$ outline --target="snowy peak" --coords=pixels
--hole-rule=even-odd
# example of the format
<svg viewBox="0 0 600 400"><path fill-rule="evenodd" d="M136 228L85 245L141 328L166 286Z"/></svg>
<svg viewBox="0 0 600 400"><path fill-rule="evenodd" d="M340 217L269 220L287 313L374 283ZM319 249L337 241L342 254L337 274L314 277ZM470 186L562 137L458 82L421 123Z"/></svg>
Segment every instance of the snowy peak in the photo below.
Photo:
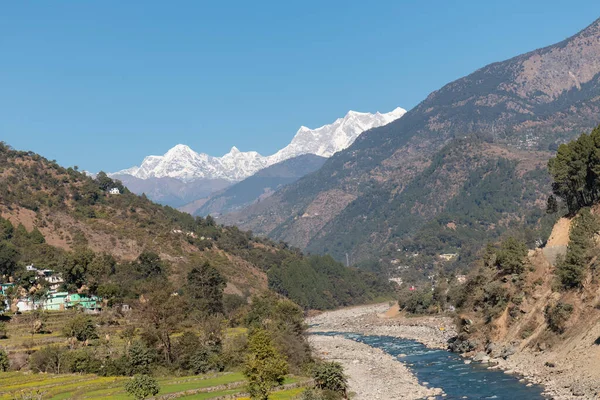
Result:
<svg viewBox="0 0 600 400"><path fill-rule="evenodd" d="M330 157L337 152L345 149L351 145L361 133L367 130L387 124L403 116L407 111L399 107L388 113L378 113L373 114L354 111L350 111L342 118L337 119L334 123L314 129L310 129L303 126L299 129L290 144L275 154L269 157L270 163L275 163L304 154L315 154L324 157Z"/></svg>
<svg viewBox="0 0 600 400"><path fill-rule="evenodd" d="M388 113L363 113L350 110L343 118L339 118L331 124L314 129L303 126L299 129L290 144L273 155L265 157L254 151L242 152L234 145L229 152L221 157L215 157L202 153L198 153L182 143L175 146L162 156L146 156L139 167L132 167L110 175L130 175L142 179L169 177L178 179L186 182L198 179L223 179L231 181L238 181L252 175L262 169L279 162L305 154L313 154L328 158L337 152L349 147L360 134L367 130L387 124L403 116L407 111L399 107Z"/></svg>

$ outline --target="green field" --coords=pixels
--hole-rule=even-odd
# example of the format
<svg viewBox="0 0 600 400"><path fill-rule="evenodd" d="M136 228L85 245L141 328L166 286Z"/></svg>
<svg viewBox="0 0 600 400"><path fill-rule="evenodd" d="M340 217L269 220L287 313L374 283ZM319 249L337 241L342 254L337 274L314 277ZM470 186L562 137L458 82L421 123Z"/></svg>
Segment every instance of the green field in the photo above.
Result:
<svg viewBox="0 0 600 400"><path fill-rule="evenodd" d="M0 373L0 399L13 399L38 393L45 399L108 399L125 400L133 398L126 394L123 388L129 377L101 377L90 374L65 374L58 375L15 372ZM240 394L244 393L245 380L242 374L237 372L180 377L162 378L158 379L161 389L158 398L162 395L170 395L177 394L176 398L193 399L209 399L221 396ZM303 388L294 388L274 393L273 399L291 399L302 392ZM304 378L290 377L283 383L289 385L304 382Z"/></svg>

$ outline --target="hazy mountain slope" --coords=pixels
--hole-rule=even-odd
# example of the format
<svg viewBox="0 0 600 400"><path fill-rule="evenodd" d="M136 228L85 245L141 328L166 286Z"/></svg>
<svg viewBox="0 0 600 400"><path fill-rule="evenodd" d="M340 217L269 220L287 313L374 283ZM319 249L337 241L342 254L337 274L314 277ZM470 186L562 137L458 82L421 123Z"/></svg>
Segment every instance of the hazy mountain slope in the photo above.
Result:
<svg viewBox="0 0 600 400"><path fill-rule="evenodd" d="M231 185L231 182L223 179L198 179L188 182L184 182L178 179L167 177L142 179L129 175L112 174L112 178L121 180L126 187L134 193L139 195L144 194L154 201L158 203L175 207L180 207L194 200L208 196L213 193Z"/></svg>
<svg viewBox="0 0 600 400"><path fill-rule="evenodd" d="M280 188L296 181L300 178L316 170L322 166L326 158L311 154L305 154L273 165L261 170L252 176L221 191L217 192L195 209L192 204L180 208L184 211L197 215L205 216L210 214L214 216L231 212L242 208L267 197Z"/></svg>
<svg viewBox="0 0 600 400"><path fill-rule="evenodd" d="M337 255L348 252L358 259L363 256L360 248L363 238L384 238L391 243L397 241L393 233L402 231L404 227L379 223L378 213L386 218L399 211L388 205L405 202L403 192L413 181L425 174L436 154L447 144L457 138L474 135L508 149L546 150L582 131L591 129L600 119L600 22L596 21L582 32L560 43L501 62L489 65L434 92L399 120L364 133L347 149L331 157L320 170L279 191L268 199L226 219L259 233L268 234L277 239L288 239L292 244L319 250L335 246ZM428 218L440 213L455 194L446 190L441 179L428 188L432 194ZM366 224L354 242L342 239L351 220L362 223L374 219L374 223ZM418 203L411 208L404 208L402 213L409 213L414 220L423 222ZM469 170L469 165L459 163L451 167L463 172ZM384 199L377 205L368 200L375 195ZM379 208L383 203L387 212L382 214ZM513 179L524 179L517 174Z"/></svg>

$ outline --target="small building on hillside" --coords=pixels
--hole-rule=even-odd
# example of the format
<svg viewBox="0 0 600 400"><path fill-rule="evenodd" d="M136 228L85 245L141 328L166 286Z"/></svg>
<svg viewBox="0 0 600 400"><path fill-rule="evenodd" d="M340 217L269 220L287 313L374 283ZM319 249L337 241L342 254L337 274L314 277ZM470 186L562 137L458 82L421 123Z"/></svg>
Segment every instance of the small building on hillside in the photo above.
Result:
<svg viewBox="0 0 600 400"><path fill-rule="evenodd" d="M21 297L23 298L19 298L16 304L17 308L19 312L33 311L33 310L42 308L43 303L39 302L34 302L31 298L27 297Z"/></svg>
<svg viewBox="0 0 600 400"><path fill-rule="evenodd" d="M49 294L48 298L43 302L43 310L60 311L64 311L66 307L66 300L68 296L68 292L58 292Z"/></svg>
<svg viewBox="0 0 600 400"><path fill-rule="evenodd" d="M96 296L89 296L77 293L73 293L68 295L66 299L66 308L81 308L85 311L92 312L98 312L102 310L102 299Z"/></svg>
<svg viewBox="0 0 600 400"><path fill-rule="evenodd" d="M118 195L120 194L120 190L119 189L115 187L116 188L112 188L109 190L109 194L114 195Z"/></svg>

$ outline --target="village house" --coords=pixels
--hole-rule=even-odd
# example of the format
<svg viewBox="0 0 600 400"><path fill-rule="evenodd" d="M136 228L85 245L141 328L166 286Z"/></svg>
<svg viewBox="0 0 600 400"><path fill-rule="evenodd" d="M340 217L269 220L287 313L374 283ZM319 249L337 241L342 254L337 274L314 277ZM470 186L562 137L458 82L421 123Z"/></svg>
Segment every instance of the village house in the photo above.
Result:
<svg viewBox="0 0 600 400"><path fill-rule="evenodd" d="M116 188L112 188L109 190L109 194L115 195L119 195L120 194L120 190L119 189L115 187Z"/></svg>
<svg viewBox="0 0 600 400"><path fill-rule="evenodd" d="M62 275L49 269L39 269L32 265L27 265L26 270L32 272L36 272L36 280L44 280L48 285L49 290L47 296L41 300L35 301L31 298L27 296L19 298L16 303L17 311L22 312L32 311L38 309L52 311L61 311L78 308L82 309L86 312L99 312L102 308L102 299L96 296L89 296L77 293L70 294L67 292L59 292L58 290L64 282ZM0 284L1 293L6 296L6 291L10 288L16 286L12 283ZM5 304L8 309L11 305L5 297Z"/></svg>

